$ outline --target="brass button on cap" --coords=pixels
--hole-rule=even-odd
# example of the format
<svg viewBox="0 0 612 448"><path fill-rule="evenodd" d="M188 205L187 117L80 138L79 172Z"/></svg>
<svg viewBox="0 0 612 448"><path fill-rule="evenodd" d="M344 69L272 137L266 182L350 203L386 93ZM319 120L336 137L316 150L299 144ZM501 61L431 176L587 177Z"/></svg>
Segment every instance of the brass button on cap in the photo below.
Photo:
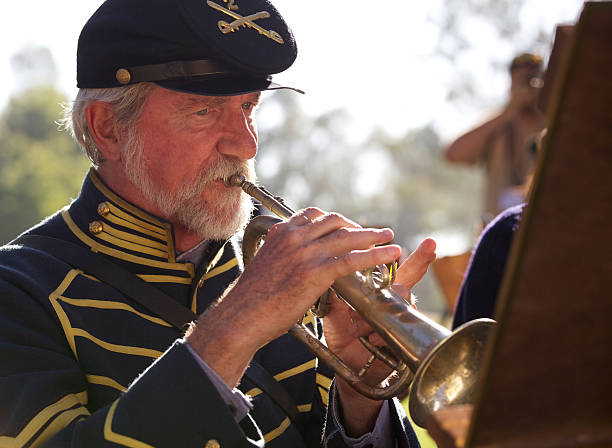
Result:
<svg viewBox="0 0 612 448"><path fill-rule="evenodd" d="M107 202L103 202L99 204L97 210L99 215L103 217L108 215L110 212L110 208Z"/></svg>
<svg viewBox="0 0 612 448"><path fill-rule="evenodd" d="M99 221L94 221L89 224L89 230L92 234L96 235L101 233L103 230L103 224Z"/></svg>
<svg viewBox="0 0 612 448"><path fill-rule="evenodd" d="M220 448L220 445L218 441L214 439L211 439L206 443L205 448Z"/></svg>
<svg viewBox="0 0 612 448"><path fill-rule="evenodd" d="M121 68L116 71L116 78L119 83L124 85L130 83L131 79L131 75L129 71L127 69Z"/></svg>

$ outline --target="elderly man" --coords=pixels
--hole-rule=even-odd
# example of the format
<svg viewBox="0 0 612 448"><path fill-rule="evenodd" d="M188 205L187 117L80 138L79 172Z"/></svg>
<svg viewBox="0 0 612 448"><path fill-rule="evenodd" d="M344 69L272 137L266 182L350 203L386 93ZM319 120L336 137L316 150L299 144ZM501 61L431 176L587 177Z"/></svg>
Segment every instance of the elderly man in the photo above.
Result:
<svg viewBox="0 0 612 448"><path fill-rule="evenodd" d="M297 54L293 36L277 10L265 0L130 0L107 0L85 25L79 40L77 77L80 90L72 108L72 131L94 164L76 201L28 231L0 252L0 447L82 447L113 446L144 447L296 446L419 446L397 400L371 401L328 372L307 349L285 332L299 320L321 337L322 324L308 309L336 278L374 265L392 262L399 257L400 247L386 244L394 237L389 229L363 229L340 215L308 207L273 228L255 257L243 273L233 237L250 218L252 202L239 188L226 186L222 180L237 172L254 180L253 159L258 149L254 115L261 91L282 87L272 83L270 75L290 67ZM357 367L369 356L356 337L373 332L362 320L336 299L325 323L325 340L350 366ZM427 239L401 268L398 277L408 289L421 277L434 257L435 243ZM368 371L367 380L375 385L388 375L387 368L376 365Z"/></svg>

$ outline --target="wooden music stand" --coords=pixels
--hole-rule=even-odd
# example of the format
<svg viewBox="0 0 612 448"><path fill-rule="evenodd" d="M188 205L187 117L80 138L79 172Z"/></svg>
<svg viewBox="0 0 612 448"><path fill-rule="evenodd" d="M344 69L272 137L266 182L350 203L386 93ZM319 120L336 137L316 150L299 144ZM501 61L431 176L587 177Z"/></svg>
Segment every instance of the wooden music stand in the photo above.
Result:
<svg viewBox="0 0 612 448"><path fill-rule="evenodd" d="M496 310L498 325L491 337L474 406L446 410L434 415L427 429L441 447L612 447L612 2L586 2L553 89L549 129L536 170L533 189L511 251Z"/></svg>
<svg viewBox="0 0 612 448"><path fill-rule="evenodd" d="M559 77L559 71L565 67L564 61L570 51L570 47L573 41L574 25L565 24L556 26L553 45L551 53L544 76L544 86L539 94L538 103L539 109L549 117L555 112L551 110L552 103L551 98L555 79Z"/></svg>

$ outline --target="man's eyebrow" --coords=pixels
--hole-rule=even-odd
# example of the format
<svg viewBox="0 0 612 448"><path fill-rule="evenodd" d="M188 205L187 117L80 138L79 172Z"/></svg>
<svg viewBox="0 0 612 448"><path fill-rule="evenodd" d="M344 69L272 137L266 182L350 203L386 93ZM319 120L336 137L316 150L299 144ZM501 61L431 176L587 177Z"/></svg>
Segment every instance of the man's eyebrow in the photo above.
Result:
<svg viewBox="0 0 612 448"><path fill-rule="evenodd" d="M190 97L182 100L175 108L179 111L187 111L195 109L218 106L229 102L230 97L221 97L203 96L201 97ZM260 100L261 96L261 92L254 92L248 95L248 100L257 104Z"/></svg>
<svg viewBox="0 0 612 448"><path fill-rule="evenodd" d="M261 92L254 92L248 95L249 99L249 100L254 103L258 103L260 101L261 97Z"/></svg>
<svg viewBox="0 0 612 448"><path fill-rule="evenodd" d="M203 97L199 98L192 97L182 100L176 107L178 110L183 111L190 110L198 108L204 108L213 106L217 106L228 102L228 99L224 97Z"/></svg>

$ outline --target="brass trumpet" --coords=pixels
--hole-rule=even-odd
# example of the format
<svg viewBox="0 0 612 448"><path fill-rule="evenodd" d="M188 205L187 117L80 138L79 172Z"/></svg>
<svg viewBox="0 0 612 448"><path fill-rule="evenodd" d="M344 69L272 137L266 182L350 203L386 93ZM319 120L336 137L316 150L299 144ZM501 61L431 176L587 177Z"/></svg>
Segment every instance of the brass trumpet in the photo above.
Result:
<svg viewBox="0 0 612 448"><path fill-rule="evenodd" d="M367 366L357 374L351 369L312 334L304 325L297 324L289 331L301 341L318 357L360 393L372 399L386 399L399 395L410 385L409 410L413 421L424 428L429 415L442 408L453 405L472 403L487 337L495 322L490 319L479 319L466 323L452 332L417 311L393 289L383 268L378 267L366 272L358 272L336 280L331 287L338 297L359 313L386 342L387 347L378 348L362 338L362 342L372 354L368 366L378 357L398 373L398 378L388 386L372 387L362 381ZM239 173L225 179L225 185L241 187L243 191L256 199L281 218L287 219L294 213L281 198L273 196L263 188L249 182ZM261 241L271 226L283 220L270 216L260 216L253 219L246 228L243 240L243 253L245 264L253 257Z"/></svg>

